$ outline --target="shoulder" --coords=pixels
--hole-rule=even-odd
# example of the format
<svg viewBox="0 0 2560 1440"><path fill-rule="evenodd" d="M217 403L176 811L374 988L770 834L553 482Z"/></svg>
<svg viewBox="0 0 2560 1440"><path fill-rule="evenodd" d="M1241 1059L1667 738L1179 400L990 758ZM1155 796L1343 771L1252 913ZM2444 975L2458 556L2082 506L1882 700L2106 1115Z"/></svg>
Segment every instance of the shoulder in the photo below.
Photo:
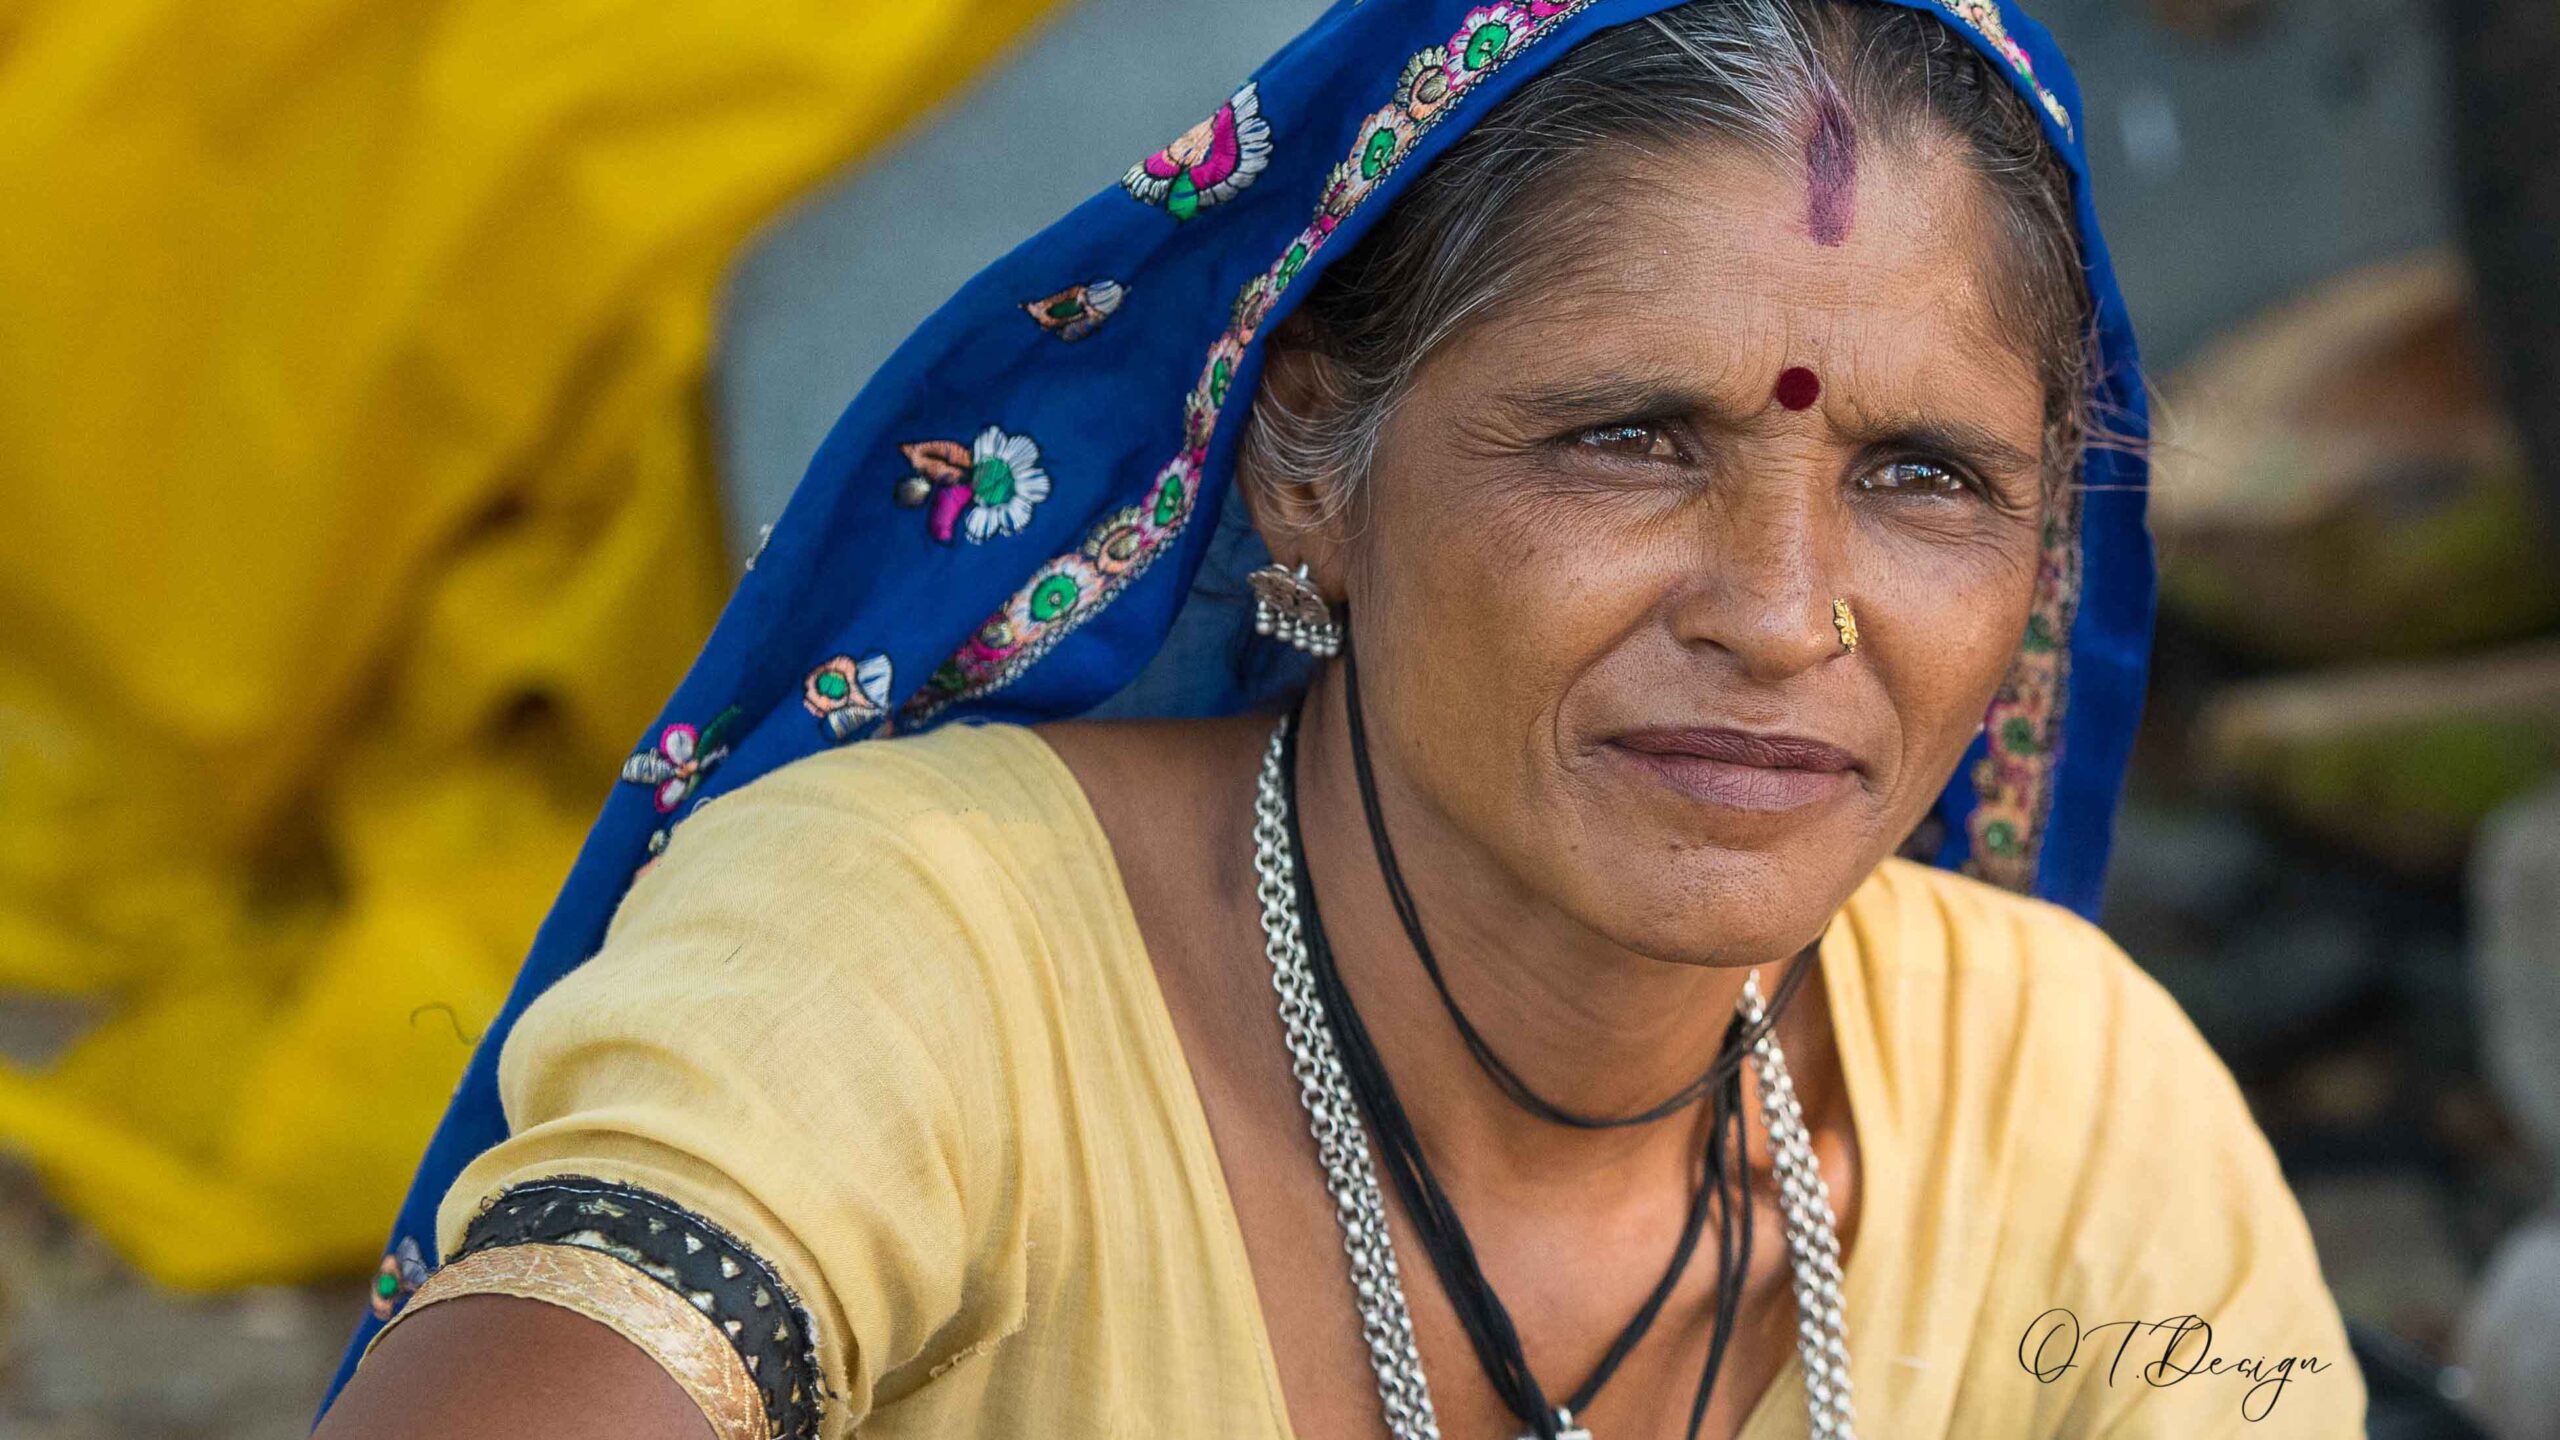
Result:
<svg viewBox="0 0 2560 1440"><path fill-rule="evenodd" d="M1045 828L1082 838L1083 805L1074 779L1047 744L1031 730L1013 725L955 725L924 734L860 742L805 757L702 804L671 839L663 869L689 869L739 848L766 849L785 841L819 862L885 834L915 839L949 831L997 848Z"/></svg>
<svg viewBox="0 0 2560 1440"><path fill-rule="evenodd" d="M500 1049L500 1087L513 1128L643 1109L657 1133L686 1135L686 1150L734 1151L752 1134L760 1143L732 1172L770 1172L813 1112L859 1131L870 1157L969 1154L971 1168L991 1174L1011 1165L999 1152L1020 1126L1018 1076L1040 1072L1076 1017L1058 1014L1057 975L1115 959L1107 865L1066 772L1026 730L994 727L856 744L784 767L697 808L628 890L600 949L530 1004Z"/></svg>
<svg viewBox="0 0 2560 1440"><path fill-rule="evenodd" d="M2021 1182L2026 1176L2137 1174L2200 1146L2230 1159L2226 1181L2260 1189L2274 1174L2271 1154L2230 1071L2172 996L2095 924L2059 906L1916 863L1890 859L1842 912L1851 940L1843 949L1873 1042L1889 1067L1879 1078L1898 1123L1920 1132L1961 1125L1970 1136L1974 1182ZM2039 1181L2037 1193L2061 1193Z"/></svg>
<svg viewBox="0 0 2560 1440"><path fill-rule="evenodd" d="M488 1198L537 1181L632 1187L735 1237L807 1304L824 1373L860 1416L882 1376L909 1362L930 1365L1011 1332L1024 1314L1028 1175L1051 1163L1060 1134L1040 1087L1085 1011L1060 1012L1055 976L1103 952L1050 902L1059 887L1093 889L1102 873L1071 780L1028 731L990 729L864 743L787 766L699 807L631 887L599 951L537 998L504 1039L497 1063L510 1137L474 1161L450 1191L439 1224L449 1254Z"/></svg>
<svg viewBox="0 0 2560 1440"><path fill-rule="evenodd" d="M2061 956L2066 980L2089 980L2088 969L2123 959L2122 953L2098 926L2060 905L2015 893L1943 868L1892 856L1881 863L1845 906L1842 917L1881 948L1892 950L1896 967L1932 971L1951 968L1972 971L2023 969L2032 959Z"/></svg>
<svg viewBox="0 0 2560 1440"><path fill-rule="evenodd" d="M702 805L674 833L663 855L637 877L614 920L607 948L631 931L716 915L801 923L803 929L836 930L853 914L920 920L945 909L985 939L1110 882L1107 847L1073 777L1035 734L1018 726L949 727L923 736L867 741L802 759Z"/></svg>
<svg viewBox="0 0 2560 1440"><path fill-rule="evenodd" d="M538 999L508 1043L503 1066L515 1074L537 1054L589 1042L677 1044L738 1071L777 1063L805 1068L850 1043L915 1042L916 1058L955 1075L998 1073L1001 1057L1043 1043L1045 987L1060 958L1109 951L1118 933L1109 920L1118 899L1104 845L1067 772L1028 730L987 727L861 743L790 764L697 808L629 889L598 952Z"/></svg>
<svg viewBox="0 0 2560 1440"><path fill-rule="evenodd" d="M1961 1004L1975 1036L2003 1031L2017 1044L2066 1046L2087 1057L2086 1042L2119 1031L2210 1057L2210 1051L2173 998L2100 927L2067 908L1935 867L1893 857L1884 862L1853 896L1841 915L1873 1003L1903 1019L1950 1014Z"/></svg>
<svg viewBox="0 0 2560 1440"><path fill-rule="evenodd" d="M1917 864L1890 860L1845 909L1847 980L1864 1001L1865 1035L1843 1034L1844 1049L1865 1045L1877 1113L1859 1112L1863 1140L1873 1118L1916 1233L1953 1246L1947 1272L1981 1266L1983 1353L2010 1357L2040 1317L2066 1312L2092 1324L2202 1315L2231 1349L2308 1356L2348 1366L2287 1412L2341 1417L2360 1411L2363 1396L2297 1200L2231 1072L2168 992L2095 925L2065 909ZM2126 1433L2241 1434L2229 1396L2201 1383L2180 1403L2156 1398ZM2092 1418L2143 1403L2144 1385L2107 1385L2103 1368L2077 1387L2039 1386L2039 1406L2072 1407L2074 1434L2106 1429Z"/></svg>

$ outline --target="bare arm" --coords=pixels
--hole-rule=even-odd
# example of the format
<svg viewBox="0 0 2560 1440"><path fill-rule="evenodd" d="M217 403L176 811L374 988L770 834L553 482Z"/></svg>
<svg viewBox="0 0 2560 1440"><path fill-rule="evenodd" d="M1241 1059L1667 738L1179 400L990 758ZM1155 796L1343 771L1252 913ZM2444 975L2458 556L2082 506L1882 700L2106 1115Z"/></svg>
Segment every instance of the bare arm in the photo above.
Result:
<svg viewBox="0 0 2560 1440"><path fill-rule="evenodd" d="M581 1440L714 1440L713 1430L691 1398L646 1352L602 1324L543 1302L500 1295L472 1295L436 1304L404 1320L383 1338L322 1421L313 1440Z"/></svg>

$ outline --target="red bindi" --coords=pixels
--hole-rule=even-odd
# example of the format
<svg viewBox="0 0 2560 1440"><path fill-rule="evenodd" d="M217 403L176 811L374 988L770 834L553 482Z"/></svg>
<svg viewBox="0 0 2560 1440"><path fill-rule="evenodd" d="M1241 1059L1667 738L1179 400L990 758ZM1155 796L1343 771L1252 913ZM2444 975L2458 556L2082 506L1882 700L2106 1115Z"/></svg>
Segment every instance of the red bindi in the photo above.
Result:
<svg viewBox="0 0 2560 1440"><path fill-rule="evenodd" d="M1819 378L1808 368L1797 366L1785 369L1777 379L1773 395L1783 407L1791 411L1801 411L1809 408L1819 400L1821 388Z"/></svg>

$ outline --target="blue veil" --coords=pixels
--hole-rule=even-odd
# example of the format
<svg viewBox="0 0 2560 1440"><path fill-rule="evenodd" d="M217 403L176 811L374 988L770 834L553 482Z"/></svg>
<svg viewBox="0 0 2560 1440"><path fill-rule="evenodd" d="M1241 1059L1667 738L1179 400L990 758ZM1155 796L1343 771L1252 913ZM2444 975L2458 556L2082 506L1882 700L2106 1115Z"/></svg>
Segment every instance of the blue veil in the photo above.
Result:
<svg viewBox="0 0 2560 1440"><path fill-rule="evenodd" d="M622 771L504 1007L481 1041L400 1213L372 1306L339 1377L433 1262L436 1206L461 1167L507 1134L495 1079L500 1049L527 1004L597 949L627 885L695 806L824 747L963 721L1036 721L1085 714L1216 715L1274 699L1299 679L1273 646L1253 647L1243 573L1265 557L1228 491L1266 337L1325 264L1359 239L1409 181L1489 108L1581 38L1677 3L1673 0L1340 0L1200 124L976 277L906 340L835 424L686 678ZM2032 621L1985 731L1937 804L1936 862L2093 912L2149 653L2154 573L2142 506L2146 467L2133 446L2093 447L2078 490L2049 526ZM2141 436L2145 411L2134 341L2091 207L2076 85L2047 33L2005 0L1882 0L1938 14L2029 97L2070 170L2099 341L2095 404L2115 436Z"/></svg>

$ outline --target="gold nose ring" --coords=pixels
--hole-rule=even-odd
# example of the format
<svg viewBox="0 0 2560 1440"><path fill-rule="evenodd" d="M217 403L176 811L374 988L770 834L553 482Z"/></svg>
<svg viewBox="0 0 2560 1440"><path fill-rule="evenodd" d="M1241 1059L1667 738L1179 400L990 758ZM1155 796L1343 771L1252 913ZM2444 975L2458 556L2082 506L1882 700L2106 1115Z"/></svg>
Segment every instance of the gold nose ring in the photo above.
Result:
<svg viewBox="0 0 2560 1440"><path fill-rule="evenodd" d="M1856 620L1847 598L1835 598L1832 603L1832 619L1844 652L1855 653L1859 644L1859 633Z"/></svg>

